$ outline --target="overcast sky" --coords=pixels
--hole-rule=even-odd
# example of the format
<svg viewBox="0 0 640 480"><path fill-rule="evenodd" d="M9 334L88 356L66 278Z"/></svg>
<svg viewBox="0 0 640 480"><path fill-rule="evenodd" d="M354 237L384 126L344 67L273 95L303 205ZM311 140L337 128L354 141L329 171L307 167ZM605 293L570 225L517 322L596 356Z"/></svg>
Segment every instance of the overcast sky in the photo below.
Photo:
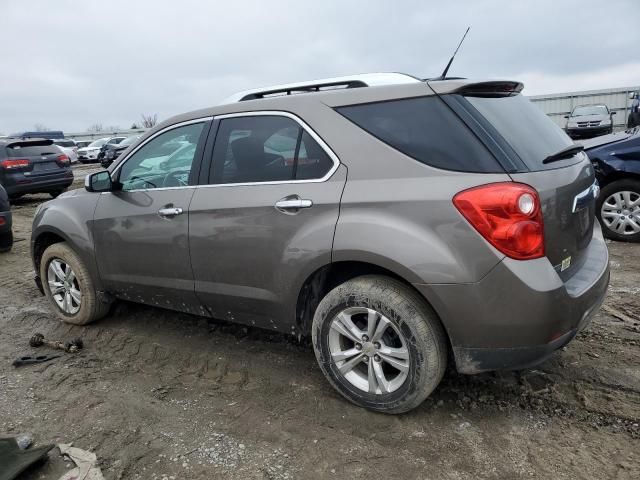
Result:
<svg viewBox="0 0 640 480"><path fill-rule="evenodd" d="M308 1L86 0L0 0L0 63L0 132L9 133L32 128L37 124L70 132L83 131L94 123L125 128L140 120L140 113L157 113L159 118L215 104L233 92L254 87L363 72L400 71L420 76L436 76L441 72L467 25L473 26L449 74L470 77L504 77L525 82L525 95L640 85L640 0L545 0L359 1L337 0Z"/></svg>

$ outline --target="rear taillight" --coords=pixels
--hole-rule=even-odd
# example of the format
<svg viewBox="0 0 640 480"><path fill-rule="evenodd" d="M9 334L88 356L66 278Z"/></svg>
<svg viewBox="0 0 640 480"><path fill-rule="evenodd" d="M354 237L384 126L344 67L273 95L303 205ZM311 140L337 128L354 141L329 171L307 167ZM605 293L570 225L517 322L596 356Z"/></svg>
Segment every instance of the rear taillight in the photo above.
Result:
<svg viewBox="0 0 640 480"><path fill-rule="evenodd" d="M6 219L5 221L4 217L0 217L0 226L2 226L6 224Z"/></svg>
<svg viewBox="0 0 640 480"><path fill-rule="evenodd" d="M56 162L59 163L57 164L63 167L65 166L69 166L70 164L70 160L68 156L64 154L57 156Z"/></svg>
<svg viewBox="0 0 640 480"><path fill-rule="evenodd" d="M514 259L523 260L539 258L544 256L544 240L543 221L539 198L536 190L529 186L521 183L506 182L485 185L460 192L453 199L453 203L474 228L490 243L501 252Z"/></svg>
<svg viewBox="0 0 640 480"><path fill-rule="evenodd" d="M29 159L9 159L0 161L0 167L7 170L18 169L29 167L31 163Z"/></svg>

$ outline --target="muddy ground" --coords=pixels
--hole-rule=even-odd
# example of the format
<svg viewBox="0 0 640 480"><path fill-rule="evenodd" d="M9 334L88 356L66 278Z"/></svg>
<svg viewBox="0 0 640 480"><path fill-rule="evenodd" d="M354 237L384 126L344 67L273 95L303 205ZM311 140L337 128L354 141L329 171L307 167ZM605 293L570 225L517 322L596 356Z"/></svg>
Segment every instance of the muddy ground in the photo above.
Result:
<svg viewBox="0 0 640 480"><path fill-rule="evenodd" d="M33 284L28 242L34 209L46 196L23 197L14 207L16 245L11 253L0 255L0 436L31 432L38 443L67 443L96 452L106 479L172 479L423 478L446 479L503 478L640 478L640 245L610 243L612 279L605 305L585 332L539 367L517 372L463 376L450 370L438 390L420 407L407 415L393 416L372 413L345 402L328 384L317 367L311 347L287 336L121 302L110 317L84 329L61 324ZM44 364L16 369L9 364L17 356L32 352L27 340L36 331L55 338L84 337L86 350ZM56 479L69 467L53 449L47 464L27 474L24 479Z"/></svg>

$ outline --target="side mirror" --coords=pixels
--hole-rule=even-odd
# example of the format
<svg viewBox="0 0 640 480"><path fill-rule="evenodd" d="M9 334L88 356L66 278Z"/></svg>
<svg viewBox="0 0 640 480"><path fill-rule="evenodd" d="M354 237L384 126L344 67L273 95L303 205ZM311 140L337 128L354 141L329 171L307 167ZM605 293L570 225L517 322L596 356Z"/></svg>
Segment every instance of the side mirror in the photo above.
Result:
<svg viewBox="0 0 640 480"><path fill-rule="evenodd" d="M107 192L113 190L113 185L111 177L109 171L103 171L91 174L90 174L85 177L85 189L90 192Z"/></svg>

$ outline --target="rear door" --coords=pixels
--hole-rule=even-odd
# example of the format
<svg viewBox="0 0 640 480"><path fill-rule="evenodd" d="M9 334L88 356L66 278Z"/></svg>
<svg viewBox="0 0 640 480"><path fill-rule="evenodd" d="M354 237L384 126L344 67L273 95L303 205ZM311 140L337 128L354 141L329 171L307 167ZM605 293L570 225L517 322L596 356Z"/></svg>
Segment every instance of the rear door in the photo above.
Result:
<svg viewBox="0 0 640 480"><path fill-rule="evenodd" d="M598 189L595 183L595 174L586 154L581 152L546 163L545 158L573 145L573 141L538 108L521 95L502 97L486 97L466 96L465 98L482 117L483 127L490 131L494 138L500 138L502 152L507 154L513 162L509 172L512 179L532 186L539 192L544 222L546 255L562 278L566 280L585 260L585 254L592 238L595 219L595 200Z"/></svg>
<svg viewBox="0 0 640 480"><path fill-rule="evenodd" d="M119 189L101 194L95 211L93 228L98 268L106 289L125 299L193 313L201 313L201 306L195 295L188 240L188 211L199 169L199 162L209 125L204 119L166 128L135 150L111 175ZM180 162L172 162L170 156L181 147L188 149L188 158L182 154Z"/></svg>
<svg viewBox="0 0 640 480"><path fill-rule="evenodd" d="M293 115L282 113L251 113L218 117L215 144L208 147L204 158L211 158L212 167L193 196L189 213L191 258L197 294L215 317L289 332L295 322L295 308L300 285L315 269L330 263L333 236L338 216L340 199L346 178L346 170L327 146L312 130Z"/></svg>

